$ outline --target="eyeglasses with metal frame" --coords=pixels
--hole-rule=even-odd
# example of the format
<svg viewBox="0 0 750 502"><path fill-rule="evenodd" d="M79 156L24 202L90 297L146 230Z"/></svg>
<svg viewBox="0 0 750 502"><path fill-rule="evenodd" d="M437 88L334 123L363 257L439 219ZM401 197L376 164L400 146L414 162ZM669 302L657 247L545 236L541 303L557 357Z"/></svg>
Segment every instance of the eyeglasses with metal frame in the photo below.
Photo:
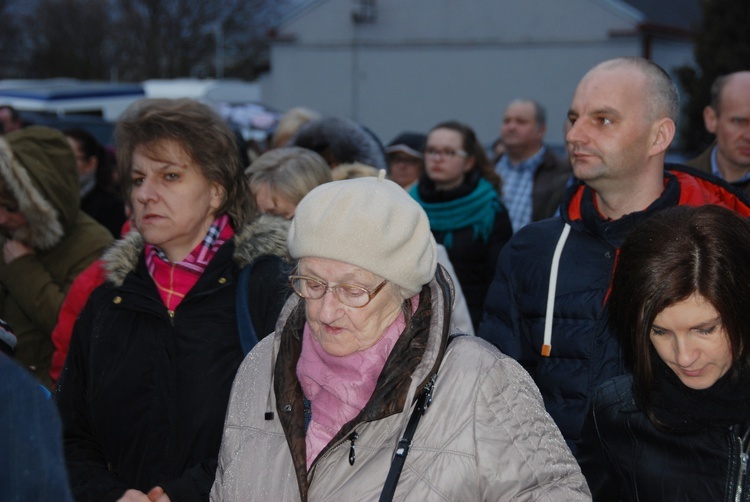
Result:
<svg viewBox="0 0 750 502"><path fill-rule="evenodd" d="M300 297L307 300L317 300L322 298L327 292L331 291L339 302L349 307L356 308L362 308L368 305L377 294L381 291L388 281L384 279L373 291L358 285L345 283L331 285L319 279L310 276L298 275L293 273L289 278L289 283L294 292Z"/></svg>

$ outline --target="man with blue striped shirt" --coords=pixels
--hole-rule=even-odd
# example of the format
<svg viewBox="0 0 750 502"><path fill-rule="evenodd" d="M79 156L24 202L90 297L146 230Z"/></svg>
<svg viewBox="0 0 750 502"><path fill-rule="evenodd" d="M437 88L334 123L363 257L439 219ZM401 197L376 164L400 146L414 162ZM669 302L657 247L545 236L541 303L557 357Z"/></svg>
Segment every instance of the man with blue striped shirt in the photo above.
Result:
<svg viewBox="0 0 750 502"><path fill-rule="evenodd" d="M518 99L511 102L506 109L501 129L501 137L505 152L496 165L496 170L503 180L502 199L509 212L514 233L530 222L536 221L553 216L557 211L562 194L571 176L571 169L568 163L562 161L551 151L544 146L543 141L546 130L546 112L540 104L530 99Z"/></svg>

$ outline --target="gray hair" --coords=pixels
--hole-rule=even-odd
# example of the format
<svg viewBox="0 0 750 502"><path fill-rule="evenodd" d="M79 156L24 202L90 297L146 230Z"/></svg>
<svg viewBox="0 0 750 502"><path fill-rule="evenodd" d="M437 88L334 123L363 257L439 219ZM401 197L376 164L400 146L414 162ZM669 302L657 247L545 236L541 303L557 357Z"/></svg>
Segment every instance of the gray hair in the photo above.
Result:
<svg viewBox="0 0 750 502"><path fill-rule="evenodd" d="M512 101L508 106L519 103L527 103L531 104L534 108L534 118L538 128L545 127L546 125L546 110L538 101L528 98L520 98Z"/></svg>

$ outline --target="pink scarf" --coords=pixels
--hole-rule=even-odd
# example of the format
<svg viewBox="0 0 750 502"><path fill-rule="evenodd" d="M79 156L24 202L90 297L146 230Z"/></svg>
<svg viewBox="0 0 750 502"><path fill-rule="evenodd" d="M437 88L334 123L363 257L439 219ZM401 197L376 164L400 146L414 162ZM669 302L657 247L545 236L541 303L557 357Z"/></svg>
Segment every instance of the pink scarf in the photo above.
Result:
<svg viewBox="0 0 750 502"><path fill-rule="evenodd" d="M346 423L354 419L369 401L387 359L405 327L405 316L401 312L396 319L386 330L383 336L370 348L343 357L330 355L322 348L313 335L308 324L304 325L302 350L297 366L297 376L304 394L311 403L312 418L307 430L306 439L307 468L309 470L314 460L322 450Z"/></svg>

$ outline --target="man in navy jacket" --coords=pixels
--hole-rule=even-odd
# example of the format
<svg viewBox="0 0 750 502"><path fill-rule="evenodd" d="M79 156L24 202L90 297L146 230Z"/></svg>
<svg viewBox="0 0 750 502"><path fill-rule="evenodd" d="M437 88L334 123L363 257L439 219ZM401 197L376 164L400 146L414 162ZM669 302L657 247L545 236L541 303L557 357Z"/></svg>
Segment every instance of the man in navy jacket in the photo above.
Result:
<svg viewBox="0 0 750 502"><path fill-rule="evenodd" d="M560 216L530 224L513 236L500 255L495 277L489 289L479 334L519 361L532 375L542 394L547 409L556 422L573 452L589 405L589 398L599 384L626 371L617 337L607 326L606 300L619 246L633 227L657 211L676 205L722 204L748 216L750 203L741 193L715 177L681 166L664 164L666 152L673 139L679 110L679 97L672 79L657 65L642 58L620 58L601 63L588 72L578 84L568 115L567 148L577 182L566 191L561 204Z"/></svg>

